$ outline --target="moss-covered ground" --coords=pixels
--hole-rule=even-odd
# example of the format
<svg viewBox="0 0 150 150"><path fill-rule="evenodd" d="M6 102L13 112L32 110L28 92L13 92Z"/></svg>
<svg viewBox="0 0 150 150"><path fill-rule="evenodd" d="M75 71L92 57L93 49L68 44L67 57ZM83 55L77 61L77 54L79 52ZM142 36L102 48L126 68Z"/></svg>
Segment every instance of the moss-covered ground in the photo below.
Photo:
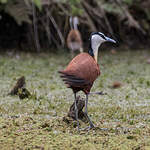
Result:
<svg viewBox="0 0 150 150"><path fill-rule="evenodd" d="M133 51L123 50L113 54L110 51L100 52L99 58L99 62L101 70L101 75L95 82L91 91L102 91L107 93L107 95L100 96L96 95L89 96L89 101L88 110L91 118L96 126L94 130L77 132L76 125L76 121L68 123L64 122L62 117L66 116L70 106L73 102L73 95L71 90L66 88L59 76L58 71L63 69L71 59L69 54L62 52L46 54L37 54L24 53L14 54L8 53L0 55L0 150L4 149L8 150L15 149L26 150L35 149L64 150L68 149L75 150L93 150L97 149L108 150L150 150L150 65L145 61L150 55L150 51L142 50ZM32 97L21 100L16 96L9 96L8 93L16 82L17 79L23 75L26 77L26 88L32 93ZM112 88L112 84L116 81L122 82L122 86L118 88ZM84 127L88 125L80 121L80 126ZM85 96L80 92L81 96Z"/></svg>

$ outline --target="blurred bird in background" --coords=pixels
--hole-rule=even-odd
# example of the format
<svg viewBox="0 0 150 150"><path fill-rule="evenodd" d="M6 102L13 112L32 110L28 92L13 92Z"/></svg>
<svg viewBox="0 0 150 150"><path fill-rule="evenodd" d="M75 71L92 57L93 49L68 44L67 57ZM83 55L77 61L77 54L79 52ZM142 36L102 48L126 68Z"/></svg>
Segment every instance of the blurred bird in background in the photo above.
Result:
<svg viewBox="0 0 150 150"><path fill-rule="evenodd" d="M71 51L72 59L74 55L75 50L76 51L84 52L83 51L83 44L80 32L79 33L78 26L79 22L78 17L74 16L76 17L70 17L70 25L71 29L67 37L67 46Z"/></svg>

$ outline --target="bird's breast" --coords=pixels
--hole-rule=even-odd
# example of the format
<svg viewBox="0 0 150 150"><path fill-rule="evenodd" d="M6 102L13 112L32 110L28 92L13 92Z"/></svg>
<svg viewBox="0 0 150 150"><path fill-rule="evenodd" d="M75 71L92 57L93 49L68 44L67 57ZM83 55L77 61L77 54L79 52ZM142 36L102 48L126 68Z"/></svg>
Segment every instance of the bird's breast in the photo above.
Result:
<svg viewBox="0 0 150 150"><path fill-rule="evenodd" d="M83 79L91 82L94 82L96 78L100 75L100 71L99 66L94 59L94 58L87 53L82 53L78 55L72 60L64 71L69 74Z"/></svg>

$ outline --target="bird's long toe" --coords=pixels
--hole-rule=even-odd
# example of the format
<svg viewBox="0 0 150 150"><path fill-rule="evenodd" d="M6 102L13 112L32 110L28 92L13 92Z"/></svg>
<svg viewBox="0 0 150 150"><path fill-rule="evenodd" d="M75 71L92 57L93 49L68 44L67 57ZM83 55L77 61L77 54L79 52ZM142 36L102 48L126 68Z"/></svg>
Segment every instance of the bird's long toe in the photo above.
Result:
<svg viewBox="0 0 150 150"><path fill-rule="evenodd" d="M79 131L83 131L87 130L88 131L96 127L93 125L94 126L89 125L91 126L88 126L84 128L80 128Z"/></svg>
<svg viewBox="0 0 150 150"><path fill-rule="evenodd" d="M106 95L108 94L101 91L97 92L90 92L89 95L95 95L93 94L102 95Z"/></svg>

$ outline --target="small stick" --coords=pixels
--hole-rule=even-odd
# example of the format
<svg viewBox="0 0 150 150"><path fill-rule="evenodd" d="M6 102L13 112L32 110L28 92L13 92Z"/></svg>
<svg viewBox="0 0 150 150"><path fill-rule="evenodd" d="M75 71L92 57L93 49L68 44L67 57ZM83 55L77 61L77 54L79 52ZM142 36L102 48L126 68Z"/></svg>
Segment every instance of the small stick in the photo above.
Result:
<svg viewBox="0 0 150 150"><path fill-rule="evenodd" d="M32 7L33 19L34 33L35 43L37 51L38 52L40 52L40 47L38 35L37 23L36 18L36 11L34 3L32 1Z"/></svg>

